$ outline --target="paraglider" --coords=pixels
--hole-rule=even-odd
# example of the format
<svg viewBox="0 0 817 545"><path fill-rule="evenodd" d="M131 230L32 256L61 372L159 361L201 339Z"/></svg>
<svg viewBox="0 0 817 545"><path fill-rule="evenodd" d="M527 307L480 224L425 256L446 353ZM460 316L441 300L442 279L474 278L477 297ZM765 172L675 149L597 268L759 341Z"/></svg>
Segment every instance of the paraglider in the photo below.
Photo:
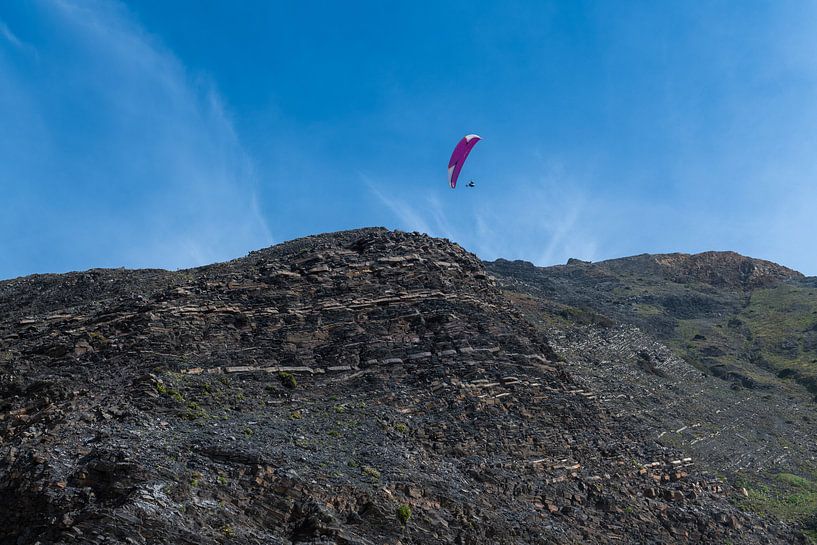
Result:
<svg viewBox="0 0 817 545"><path fill-rule="evenodd" d="M470 134L463 137L456 146L451 156L448 167L448 176L449 184L452 189L456 188L456 183L465 160L478 141L482 138L475 134ZM475 187L472 180L467 187Z"/></svg>
<svg viewBox="0 0 817 545"><path fill-rule="evenodd" d="M472 180L470 180L466 186L470 188L476 187L475 186L475 182Z"/></svg>

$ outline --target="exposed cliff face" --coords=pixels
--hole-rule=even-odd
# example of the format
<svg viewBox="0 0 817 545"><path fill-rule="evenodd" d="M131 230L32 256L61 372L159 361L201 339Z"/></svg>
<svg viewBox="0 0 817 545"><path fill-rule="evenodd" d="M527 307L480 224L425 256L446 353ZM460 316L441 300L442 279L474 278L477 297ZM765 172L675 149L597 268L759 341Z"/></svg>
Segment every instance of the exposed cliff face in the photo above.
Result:
<svg viewBox="0 0 817 545"><path fill-rule="evenodd" d="M801 273L768 261L743 256L734 252L706 252L698 254L666 254L653 256L668 278L678 282L687 283L695 281L719 287L750 289L770 286L788 280L805 278Z"/></svg>
<svg viewBox="0 0 817 545"><path fill-rule="evenodd" d="M748 505L817 529L817 446L813 440L813 427L817 417L817 295L814 279L773 263L722 251L699 254L643 255L597 263L574 262L564 266L538 268L528 263L499 260L486 266L529 321L548 334L553 346L566 360L571 373L620 410L653 429L659 443L676 446L749 489Z"/></svg>
<svg viewBox="0 0 817 545"><path fill-rule="evenodd" d="M783 526L774 526L734 509L726 498L735 491L705 474L673 448L661 446L636 418L618 414L570 376L547 340L496 287L475 257L454 244L420 235L369 229L305 238L255 253L236 261L181 272L117 270L30 277L0 283L0 494L6 501L0 513L0 543L72 542L81 543L631 543L688 542L794 543L800 540Z"/></svg>
<svg viewBox="0 0 817 545"><path fill-rule="evenodd" d="M487 265L489 271L502 279L503 286L510 291L535 297L554 314L573 322L580 321L611 325L619 323L635 325L676 349L677 353L702 370L751 388L779 385L778 376L795 379L817 394L817 332L817 294L813 281L800 273L767 261L745 257L732 252L708 252L694 255L682 254L641 255L596 263L574 262L568 265L539 268L528 263L499 260Z"/></svg>

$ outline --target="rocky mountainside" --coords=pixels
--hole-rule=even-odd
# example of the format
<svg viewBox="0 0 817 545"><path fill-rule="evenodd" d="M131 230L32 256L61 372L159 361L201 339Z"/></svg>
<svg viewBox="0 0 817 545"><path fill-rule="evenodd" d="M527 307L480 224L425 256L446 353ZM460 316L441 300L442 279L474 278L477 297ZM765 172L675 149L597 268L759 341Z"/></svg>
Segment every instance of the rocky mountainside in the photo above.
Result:
<svg viewBox="0 0 817 545"><path fill-rule="evenodd" d="M630 405L608 402L609 392L594 389L585 378L573 376L611 337L580 348L581 340L553 337L533 318L534 297L501 291L479 260L455 244L423 235L369 229L309 237L270 248L232 262L179 272L99 270L61 275L38 275L0 283L0 544L43 543L489 544L585 543L806 543L800 531L733 506L741 490L711 475L696 459L656 438L655 428Z"/></svg>
<svg viewBox="0 0 817 545"><path fill-rule="evenodd" d="M721 288L742 289L749 289L773 286L787 280L804 278L801 273L768 261L743 256L734 252L715 252L711 251L693 255L676 253L650 256L660 268L665 277L677 283L689 284L697 282ZM607 263L612 266L617 262L623 264L632 261L631 259L621 259Z"/></svg>
<svg viewBox="0 0 817 545"><path fill-rule="evenodd" d="M666 342L688 361L703 371L735 381L746 387L782 386L779 379L791 379L817 395L817 278L807 278L798 272L766 261L744 257L731 252L708 252L695 255L677 254L643 255L592 264L573 260L568 265L538 268L527 262L499 260L487 265L490 272L504 279L508 290L537 297L558 317L603 325L618 323L632 324Z"/></svg>
<svg viewBox="0 0 817 545"><path fill-rule="evenodd" d="M573 377L601 394L620 410L654 429L656 441L681 449L748 491L743 506L801 523L817 537L817 448L813 437L817 417L817 281L775 264L726 252L709 252L702 254L643 255L591 264L573 259L565 266L538 268L527 262L498 260L486 266L498 278L506 294L536 327L548 335L555 350L563 356Z"/></svg>

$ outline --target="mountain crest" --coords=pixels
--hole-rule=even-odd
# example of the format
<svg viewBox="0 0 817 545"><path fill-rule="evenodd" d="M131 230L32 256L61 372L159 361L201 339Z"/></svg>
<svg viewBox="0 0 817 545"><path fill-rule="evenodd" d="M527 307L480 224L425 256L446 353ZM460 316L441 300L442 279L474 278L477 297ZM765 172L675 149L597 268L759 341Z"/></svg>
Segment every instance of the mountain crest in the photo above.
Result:
<svg viewBox="0 0 817 545"><path fill-rule="evenodd" d="M369 545L381 544L656 543L798 543L785 526L768 526L728 502L733 489L704 472L678 450L655 442L655 430L620 414L621 398L587 386L568 372L569 362L559 361L549 338L497 284L477 257L450 241L416 233L369 229L306 237L264 249L237 260L184 271L104 271L28 277L0 283L0 498L0 544L71 543L145 543ZM642 367L661 373L647 353Z"/></svg>
<svg viewBox="0 0 817 545"><path fill-rule="evenodd" d="M687 254L679 253L653 255L655 261L671 279L680 282L698 281L718 287L731 287L749 289L769 286L786 280L804 277L801 273L770 261L747 257L732 251L710 251L696 254Z"/></svg>

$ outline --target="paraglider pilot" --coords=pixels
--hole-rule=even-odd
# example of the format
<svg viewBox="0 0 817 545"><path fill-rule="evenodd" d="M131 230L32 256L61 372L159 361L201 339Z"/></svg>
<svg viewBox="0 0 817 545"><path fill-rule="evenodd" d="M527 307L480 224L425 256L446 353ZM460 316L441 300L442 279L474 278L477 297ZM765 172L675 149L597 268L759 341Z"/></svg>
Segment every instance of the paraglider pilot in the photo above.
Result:
<svg viewBox="0 0 817 545"><path fill-rule="evenodd" d="M476 144L481 138L475 134L468 134L461 139L456 146L451 156L448 166L448 179L449 185L452 189L456 188L456 183L464 162L470 152ZM472 180L467 187L475 187Z"/></svg>

